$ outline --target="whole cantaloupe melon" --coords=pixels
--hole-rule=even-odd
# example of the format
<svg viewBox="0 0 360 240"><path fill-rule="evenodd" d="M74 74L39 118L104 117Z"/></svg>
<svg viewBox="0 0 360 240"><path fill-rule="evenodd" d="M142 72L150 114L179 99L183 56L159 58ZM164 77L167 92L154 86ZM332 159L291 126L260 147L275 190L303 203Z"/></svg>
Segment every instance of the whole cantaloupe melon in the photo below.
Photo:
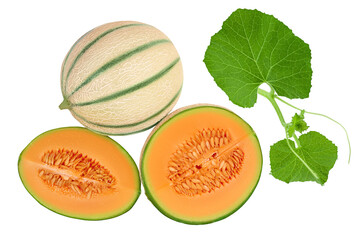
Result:
<svg viewBox="0 0 360 240"><path fill-rule="evenodd" d="M83 125L96 132L108 135L121 135L133 133L147 129L151 127L167 115L177 102L181 91L183 76L182 65L178 53L173 44L166 35L154 27L143 23L130 21L124 21L105 24L95 28L82 36L70 49L63 62L61 74L61 88L64 100L60 105L60 109L69 109L73 116Z"/></svg>

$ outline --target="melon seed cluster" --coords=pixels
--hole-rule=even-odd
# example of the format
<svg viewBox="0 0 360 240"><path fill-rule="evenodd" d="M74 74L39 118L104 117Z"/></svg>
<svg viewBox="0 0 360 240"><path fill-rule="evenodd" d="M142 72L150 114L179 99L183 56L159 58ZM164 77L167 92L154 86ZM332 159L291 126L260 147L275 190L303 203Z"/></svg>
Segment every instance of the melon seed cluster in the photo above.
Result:
<svg viewBox="0 0 360 240"><path fill-rule="evenodd" d="M190 196L194 196L213 191L223 186L238 175L241 169L244 157L244 153L231 138L229 131L222 129L203 129L202 131L198 131L193 138L184 142L178 146L177 151L173 153L168 165L169 175L168 177L172 184L173 189L179 194Z"/></svg>
<svg viewBox="0 0 360 240"><path fill-rule="evenodd" d="M97 194L112 190L112 187L115 183L115 178L110 174L109 170L106 169L97 162L87 156L82 155L81 153L70 150L60 149L56 151L52 150L47 152L43 155L41 160L44 166L38 170L39 177L50 187L57 187L61 191L80 196L85 197L89 199L93 196Z"/></svg>

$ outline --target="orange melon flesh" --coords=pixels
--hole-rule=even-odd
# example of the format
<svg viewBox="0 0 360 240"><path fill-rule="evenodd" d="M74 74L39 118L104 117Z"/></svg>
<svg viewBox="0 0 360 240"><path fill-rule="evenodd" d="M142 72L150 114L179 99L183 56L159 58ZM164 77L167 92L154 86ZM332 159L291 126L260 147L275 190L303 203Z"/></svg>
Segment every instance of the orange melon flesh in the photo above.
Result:
<svg viewBox="0 0 360 240"><path fill-rule="evenodd" d="M260 146L257 138L254 132L248 124L231 111L215 106L194 106L186 109L182 109L174 113L164 120L163 124L153 131L144 147L141 162L141 174L147 196L162 213L175 220L186 223L195 224L207 223L219 220L228 216L242 206L252 193L257 184L260 176L262 165L262 156ZM196 130L209 129L222 129L224 128L228 129L235 144L244 152L244 157L242 166L239 174L227 183L213 191L204 191L204 193L191 196L180 194L171 187L173 183L169 179L169 162L173 153L177 150L179 145L193 136Z"/></svg>
<svg viewBox="0 0 360 240"><path fill-rule="evenodd" d="M118 144L110 138L92 132L84 128L74 127L56 129L43 133L36 138L24 149L19 158L18 168L21 179L24 185L29 192L38 202L51 210L63 215L75 218L91 220L105 219L117 216L129 210L134 204L140 193L140 181L137 167L130 155ZM58 149L72 150L77 151L99 163L103 167L109 171L111 175L115 180L111 190L100 193L95 193L90 197L82 196L73 191L64 191L60 187L48 184L39 176L40 169L52 169L52 173L65 173L57 168L46 166L41 160L45 152Z"/></svg>

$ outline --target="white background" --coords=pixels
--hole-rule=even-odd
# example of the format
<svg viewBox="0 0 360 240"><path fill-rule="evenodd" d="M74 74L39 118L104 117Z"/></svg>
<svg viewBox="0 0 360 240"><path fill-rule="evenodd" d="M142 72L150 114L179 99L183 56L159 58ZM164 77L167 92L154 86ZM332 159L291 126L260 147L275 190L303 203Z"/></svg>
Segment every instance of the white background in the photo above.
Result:
<svg viewBox="0 0 360 240"><path fill-rule="evenodd" d="M138 239L142 238L161 239L335 239L360 239L360 203L359 119L356 115L359 109L360 36L359 32L360 16L356 1L278 1L272 0L252 1L154 1L104 1L33 1L2 1L0 5L0 27L1 135L0 213L2 221L0 228L0 238L20 239L24 237L32 239ZM60 68L65 55L74 42L84 33L101 24L121 20L135 20L153 25L168 35L180 53L184 69L184 84L182 94L175 108L197 103L213 103L229 108L246 120L256 131L262 147L264 159L262 175L257 188L247 203L238 211L224 220L207 225L195 226L175 222L165 217L148 201L143 192L134 207L124 215L113 219L93 222L68 218L52 212L38 204L23 187L17 174L17 160L22 149L35 137L43 132L54 128L81 125L66 111L59 111L58 106L62 100L60 88ZM287 184L275 179L269 174L270 170L268 153L270 145L284 138L284 132L273 109L268 101L260 96L257 103L252 109L243 109L230 103L227 97L214 83L203 62L203 57L211 36L220 29L223 21L237 8L254 8L275 16L288 26L311 47L313 75L310 99L290 101L295 105L307 110L327 114L342 123L348 130L353 150L351 164L347 164L348 150L345 134L340 127L323 118L307 115L306 119L311 128L324 134L339 147L338 160L330 172L328 181L323 187L313 182ZM129 152L138 164L142 145L151 130L133 135L112 137ZM284 105L280 104L287 121L295 113Z"/></svg>

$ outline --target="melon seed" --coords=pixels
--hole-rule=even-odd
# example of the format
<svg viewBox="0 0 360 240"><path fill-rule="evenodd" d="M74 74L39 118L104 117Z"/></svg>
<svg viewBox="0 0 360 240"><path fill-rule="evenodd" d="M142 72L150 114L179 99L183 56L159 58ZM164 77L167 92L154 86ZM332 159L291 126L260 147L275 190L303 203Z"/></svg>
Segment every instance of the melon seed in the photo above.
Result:
<svg viewBox="0 0 360 240"><path fill-rule="evenodd" d="M110 173L110 171L106 169L93 159L87 156L83 156L81 153L70 150L58 149L60 150L53 150L45 152L42 157L41 161L43 165L38 171L38 175L43 181L46 184L50 187L57 187L58 190L77 196L84 197L89 199L105 191L112 191L116 180Z"/></svg>
<svg viewBox="0 0 360 240"><path fill-rule="evenodd" d="M179 144L176 150L172 155L168 164L169 174L168 176L172 187L177 194L189 196L194 196L214 191L224 186L240 173L244 158L244 153L239 147L236 141L232 140L228 129L202 129L194 134L190 139Z"/></svg>

